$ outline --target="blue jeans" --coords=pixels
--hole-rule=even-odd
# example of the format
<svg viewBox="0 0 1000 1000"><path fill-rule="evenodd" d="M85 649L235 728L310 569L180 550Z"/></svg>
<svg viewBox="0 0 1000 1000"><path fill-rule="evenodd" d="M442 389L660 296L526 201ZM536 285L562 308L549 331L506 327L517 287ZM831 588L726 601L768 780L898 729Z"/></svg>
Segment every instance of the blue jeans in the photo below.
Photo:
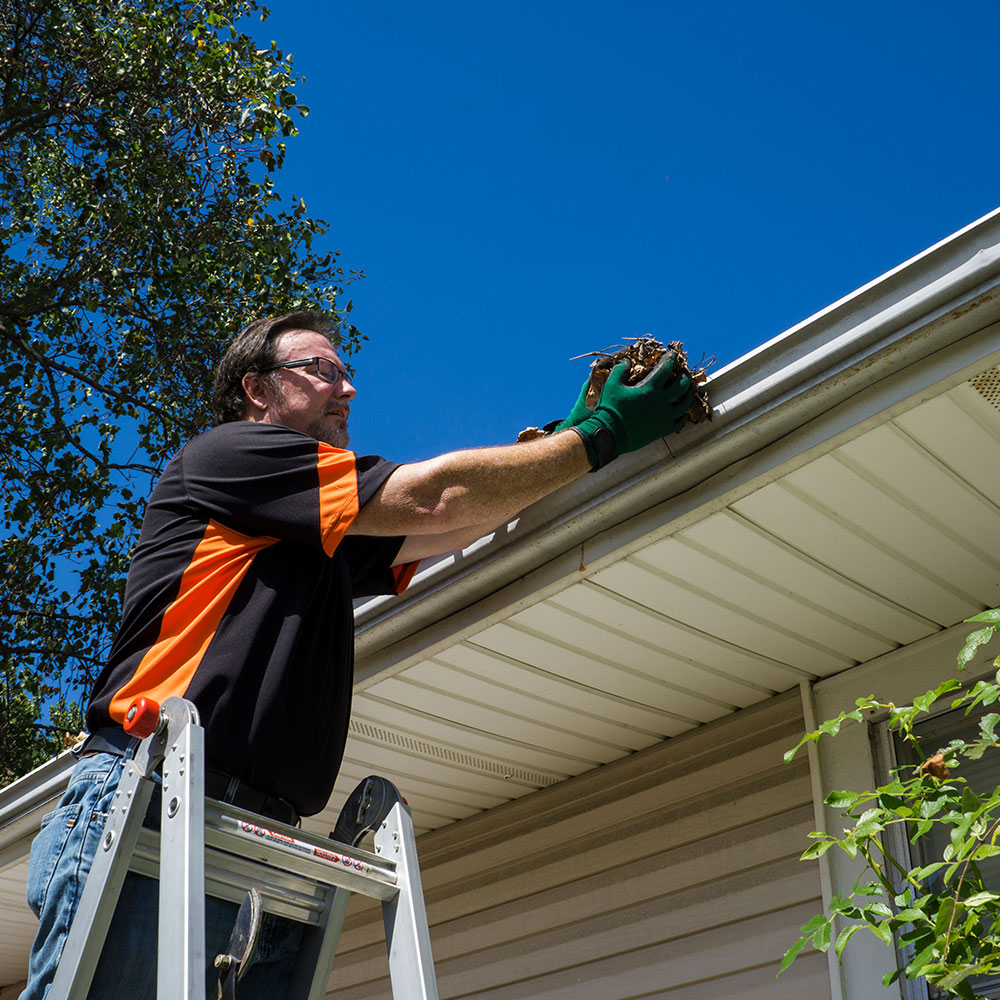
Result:
<svg viewBox="0 0 1000 1000"><path fill-rule="evenodd" d="M107 753L84 757L74 768L68 788L56 810L46 816L31 848L26 900L40 922L30 956L28 983L19 1000L44 1000L61 959L71 924L102 835L110 804L122 774L123 758ZM159 883L138 873L128 872L88 996L90 1000L118 1000L122 997L155 997ZM237 991L241 999L279 1000L287 993L302 933L302 925L265 913L255 952ZM206 897L206 993L211 998L218 976L211 959L225 950L235 921L238 904ZM145 821L149 825L159 825L159 797L156 793Z"/></svg>

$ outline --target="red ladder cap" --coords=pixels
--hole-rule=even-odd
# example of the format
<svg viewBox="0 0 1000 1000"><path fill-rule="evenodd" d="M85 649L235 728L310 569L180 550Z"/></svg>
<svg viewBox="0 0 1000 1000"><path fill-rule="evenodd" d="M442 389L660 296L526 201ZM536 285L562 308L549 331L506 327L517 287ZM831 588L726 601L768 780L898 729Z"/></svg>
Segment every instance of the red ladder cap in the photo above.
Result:
<svg viewBox="0 0 1000 1000"><path fill-rule="evenodd" d="M124 723L124 728L131 736L146 738L156 731L160 720L160 704L152 699L141 695L132 701L126 713Z"/></svg>

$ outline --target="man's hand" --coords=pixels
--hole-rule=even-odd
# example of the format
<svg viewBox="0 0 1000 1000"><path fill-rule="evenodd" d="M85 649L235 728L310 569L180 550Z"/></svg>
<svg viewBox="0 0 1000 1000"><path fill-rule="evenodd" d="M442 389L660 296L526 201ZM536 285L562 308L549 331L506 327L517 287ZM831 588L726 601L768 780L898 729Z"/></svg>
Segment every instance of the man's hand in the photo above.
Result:
<svg viewBox="0 0 1000 1000"><path fill-rule="evenodd" d="M593 470L600 468L619 455L640 449L655 440L680 430L690 407L694 390L690 375L675 375L676 355L671 351L666 353L658 365L638 384L631 386L623 381L629 366L624 360L611 371L594 412L569 428L582 438Z"/></svg>
<svg viewBox="0 0 1000 1000"><path fill-rule="evenodd" d="M556 433L577 426L593 414L593 410L587 406L586 399L590 383L589 374L582 386L578 397L567 417L554 426L546 425L545 430L551 433Z"/></svg>

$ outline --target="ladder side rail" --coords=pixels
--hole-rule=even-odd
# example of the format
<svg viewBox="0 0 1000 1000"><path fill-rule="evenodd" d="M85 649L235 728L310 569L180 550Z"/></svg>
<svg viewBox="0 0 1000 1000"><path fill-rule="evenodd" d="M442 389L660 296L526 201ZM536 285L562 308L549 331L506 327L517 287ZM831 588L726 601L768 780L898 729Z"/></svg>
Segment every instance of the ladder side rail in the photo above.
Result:
<svg viewBox="0 0 1000 1000"><path fill-rule="evenodd" d="M50 1000L86 1000L129 865L129 861L154 789L154 783L133 759L125 762L124 771L106 821L100 844L89 874L58 966L48 996Z"/></svg>
<svg viewBox="0 0 1000 1000"><path fill-rule="evenodd" d="M382 904L391 979L394 1000L439 1000L412 821L408 806L400 799L393 807L375 834L376 851L395 861L399 888L398 895Z"/></svg>
<svg viewBox="0 0 1000 1000"><path fill-rule="evenodd" d="M323 1000L334 964L335 955L351 893L343 888L335 887L330 890L332 895L319 926L310 926L304 930L302 943L287 1000Z"/></svg>
<svg viewBox="0 0 1000 1000"><path fill-rule="evenodd" d="M168 741L164 760L161 822L157 982L157 1000L205 1000L206 991L205 914L205 890L204 731L185 702L172 698L165 701L164 710L168 717Z"/></svg>

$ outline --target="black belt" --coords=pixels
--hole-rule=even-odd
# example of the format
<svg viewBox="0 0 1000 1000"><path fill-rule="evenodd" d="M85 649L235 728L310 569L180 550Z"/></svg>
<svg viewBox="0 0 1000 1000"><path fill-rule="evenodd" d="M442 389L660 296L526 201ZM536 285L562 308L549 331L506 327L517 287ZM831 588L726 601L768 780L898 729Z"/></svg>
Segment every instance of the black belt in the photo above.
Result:
<svg viewBox="0 0 1000 1000"><path fill-rule="evenodd" d="M88 736L78 748L74 747L73 752L77 758L81 758L104 752L112 753L119 756L132 755L141 741L138 737L132 737L121 728L112 726L100 728Z"/></svg>
<svg viewBox="0 0 1000 1000"><path fill-rule="evenodd" d="M205 788L206 796L279 821L291 825L298 825L300 817L292 805L280 797L254 788L231 774L206 765ZM120 727L103 727L88 736L78 751L74 749L75 755L80 758L103 752L113 753L119 756L131 755L141 742L138 738L130 736Z"/></svg>
<svg viewBox="0 0 1000 1000"><path fill-rule="evenodd" d="M278 796L264 792L248 785L236 776L207 766L205 778L205 792L206 796L279 821L291 825L298 825L299 815L292 805Z"/></svg>

